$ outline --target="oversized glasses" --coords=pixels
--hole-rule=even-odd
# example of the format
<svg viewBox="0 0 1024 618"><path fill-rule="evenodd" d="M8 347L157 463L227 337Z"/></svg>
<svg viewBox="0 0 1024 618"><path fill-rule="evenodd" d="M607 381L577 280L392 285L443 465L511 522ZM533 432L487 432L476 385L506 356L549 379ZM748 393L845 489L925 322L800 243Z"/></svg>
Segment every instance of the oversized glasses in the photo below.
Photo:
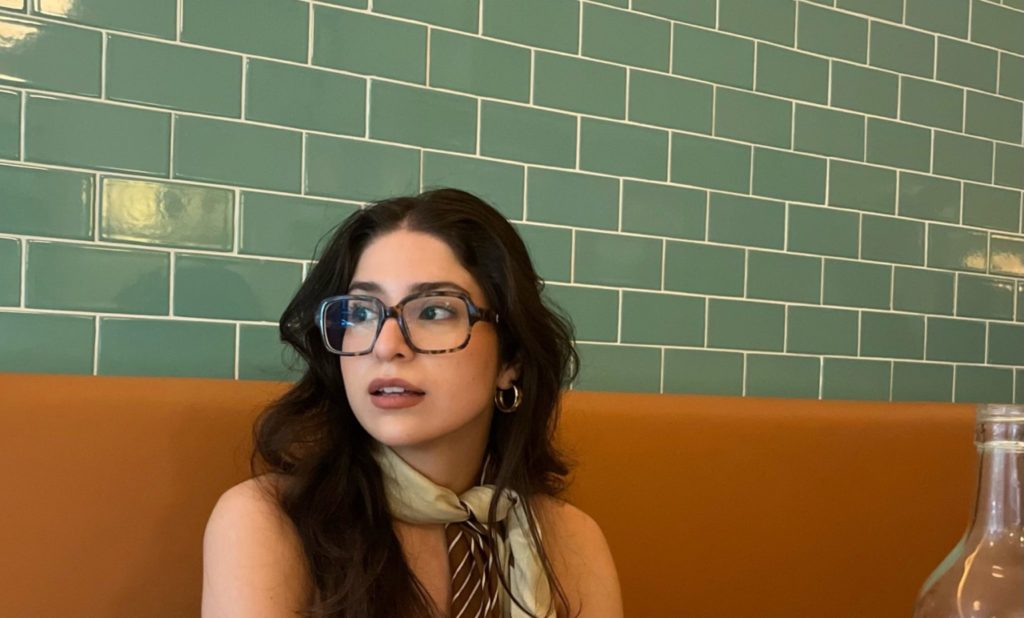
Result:
<svg viewBox="0 0 1024 618"><path fill-rule="evenodd" d="M361 295L343 295L326 298L320 303L316 316L316 322L326 348L335 355L354 356L369 354L373 348L387 318L396 318L406 343L417 353L438 354L456 351L465 348L469 341L472 327L478 320L498 324L499 316L492 310L479 308L463 292L435 291L408 295L396 305L389 307L376 297Z"/></svg>

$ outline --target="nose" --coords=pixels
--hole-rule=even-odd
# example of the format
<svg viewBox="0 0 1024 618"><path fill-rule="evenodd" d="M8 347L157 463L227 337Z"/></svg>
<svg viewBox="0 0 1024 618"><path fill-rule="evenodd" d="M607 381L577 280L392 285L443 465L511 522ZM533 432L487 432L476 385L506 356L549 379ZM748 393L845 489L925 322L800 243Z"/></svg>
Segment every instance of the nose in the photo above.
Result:
<svg viewBox="0 0 1024 618"><path fill-rule="evenodd" d="M373 354L381 360L391 360L397 358L411 358L413 352L404 337L397 319L390 317L386 317L373 349Z"/></svg>

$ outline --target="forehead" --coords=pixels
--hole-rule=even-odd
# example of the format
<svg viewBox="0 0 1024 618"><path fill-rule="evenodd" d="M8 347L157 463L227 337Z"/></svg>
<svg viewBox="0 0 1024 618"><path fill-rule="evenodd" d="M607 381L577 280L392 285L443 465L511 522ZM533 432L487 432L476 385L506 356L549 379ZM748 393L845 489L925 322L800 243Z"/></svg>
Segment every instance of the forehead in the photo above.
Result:
<svg viewBox="0 0 1024 618"><path fill-rule="evenodd" d="M375 294L386 300L394 301L414 291L415 285L430 282L449 282L456 285L450 288L456 290L460 287L469 293L474 302L482 302L484 298L481 288L472 275L460 263L455 254L445 242L428 234L406 230L396 230L374 239L364 249L357 263L350 289L360 283L371 283L380 288Z"/></svg>

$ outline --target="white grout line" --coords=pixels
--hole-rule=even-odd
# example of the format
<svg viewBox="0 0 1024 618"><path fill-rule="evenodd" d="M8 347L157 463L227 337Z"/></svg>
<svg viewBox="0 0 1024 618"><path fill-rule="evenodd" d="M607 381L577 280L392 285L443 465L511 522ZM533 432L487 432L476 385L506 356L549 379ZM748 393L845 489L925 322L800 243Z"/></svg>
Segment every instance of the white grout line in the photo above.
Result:
<svg viewBox="0 0 1024 618"><path fill-rule="evenodd" d="M26 308L27 268L27 256L29 248L29 242L24 239L15 239L19 242L20 256L20 265L19 263L20 273L19 308L23 309Z"/></svg>
<svg viewBox="0 0 1024 618"><path fill-rule="evenodd" d="M19 128L19 161L25 161L26 155L26 143L25 132L27 121L27 105L28 93L23 91L20 93L19 108L20 106L19 119L20 123Z"/></svg>
<svg viewBox="0 0 1024 618"><path fill-rule="evenodd" d="M576 117L576 133L575 156L575 170L580 171L580 149L581 147L582 117L578 115Z"/></svg>
<svg viewBox="0 0 1024 618"><path fill-rule="evenodd" d="M107 99L106 94L107 71L106 69L108 61L108 53L107 48L109 35L103 33L100 38L101 42L100 69L100 99L103 100Z"/></svg>
<svg viewBox="0 0 1024 618"><path fill-rule="evenodd" d="M431 27L427 27L426 32L425 70L425 86L431 86L431 64L430 60L431 56L431 46L432 32L435 30Z"/></svg>
<svg viewBox="0 0 1024 618"><path fill-rule="evenodd" d="M242 227L243 218L241 212L242 207L241 200L241 189L235 189L232 194L233 204L233 223L234 227L233 234L232 249L231 253L234 255L239 255L241 245Z"/></svg>
<svg viewBox="0 0 1024 618"><path fill-rule="evenodd" d="M660 369L659 390L658 392L663 394L664 392L665 361L665 349L666 348L662 347L660 357Z"/></svg>
<svg viewBox="0 0 1024 618"><path fill-rule="evenodd" d="M234 351L233 376L235 380L239 379L239 364L240 342L240 331L241 325L236 322L234 330Z"/></svg>
<svg viewBox="0 0 1024 618"><path fill-rule="evenodd" d="M617 301L617 326L616 343L622 343L622 325L623 303L623 292L620 288L618 292Z"/></svg>
<svg viewBox="0 0 1024 618"><path fill-rule="evenodd" d="M93 317L94 339L93 346L92 375L98 375L99 363L100 339L100 325L101 319L98 315Z"/></svg>
<svg viewBox="0 0 1024 618"><path fill-rule="evenodd" d="M475 144L475 155L479 158L481 151L482 115L482 108L483 102L478 99L476 103L476 120L475 133L476 137Z"/></svg>
<svg viewBox="0 0 1024 618"><path fill-rule="evenodd" d="M308 24L307 33L307 52L306 65L313 65L314 28L315 18L314 13L314 7L313 3L310 3L308 9L308 15L307 20Z"/></svg>
<svg viewBox="0 0 1024 618"><path fill-rule="evenodd" d="M241 90L240 95L240 117L242 120L246 120L247 114L247 102L248 76L249 68L251 59L246 56L242 56L240 64L241 68L241 75L240 86Z"/></svg>
<svg viewBox="0 0 1024 618"><path fill-rule="evenodd" d="M171 250L169 257L169 262L170 266L169 270L168 287L168 316L175 317L175 290L176 264L177 252Z"/></svg>
<svg viewBox="0 0 1024 618"><path fill-rule="evenodd" d="M184 16L183 9L183 0L176 0L176 21L175 40L179 42L181 41L181 36L183 28L183 20Z"/></svg>
<svg viewBox="0 0 1024 618"><path fill-rule="evenodd" d="M304 130L301 134L300 145L300 172L299 176L300 182L299 194L304 195L307 193L306 170L307 135L308 134Z"/></svg>

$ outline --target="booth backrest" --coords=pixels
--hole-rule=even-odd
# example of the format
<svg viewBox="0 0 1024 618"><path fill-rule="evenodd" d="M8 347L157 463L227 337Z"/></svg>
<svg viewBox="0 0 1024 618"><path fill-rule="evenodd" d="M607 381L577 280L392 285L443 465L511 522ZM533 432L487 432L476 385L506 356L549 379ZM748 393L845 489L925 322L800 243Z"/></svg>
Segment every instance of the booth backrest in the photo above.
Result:
<svg viewBox="0 0 1024 618"><path fill-rule="evenodd" d="M972 407L944 404L905 404L572 392L565 397L560 442L578 463L568 498L597 519L609 541L620 573L627 617L880 618L909 616L918 586L955 543L966 525L975 484ZM156 378L133 378L0 374L0 460L7 489L0 504L0 616L153 617L198 616L201 587L201 539L206 518L221 491L247 477L251 422L262 406L286 387L276 383Z"/></svg>

